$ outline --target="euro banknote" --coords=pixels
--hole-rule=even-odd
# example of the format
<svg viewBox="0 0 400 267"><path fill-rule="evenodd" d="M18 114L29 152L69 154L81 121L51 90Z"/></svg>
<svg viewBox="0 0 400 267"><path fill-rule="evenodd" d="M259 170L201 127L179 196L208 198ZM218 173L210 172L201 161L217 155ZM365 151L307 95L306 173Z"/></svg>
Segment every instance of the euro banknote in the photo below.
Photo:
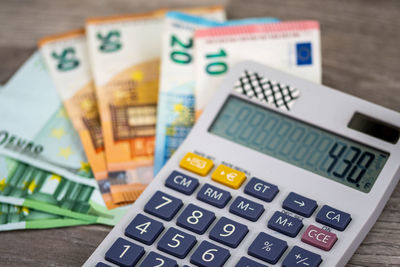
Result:
<svg viewBox="0 0 400 267"><path fill-rule="evenodd" d="M107 172L105 159L103 134L102 133L96 95L88 55L85 31L81 29L43 38L39 43L40 49L46 63L48 69L71 121L78 133L87 157L95 177L98 182L100 190L106 205L109 209L117 207L112 200L110 192L110 183Z"/></svg>
<svg viewBox="0 0 400 267"><path fill-rule="evenodd" d="M162 24L166 9L143 14L118 17L94 18L87 20L86 28L89 51L99 105L101 122L104 138L107 167L110 178L114 178L110 188L113 201L117 204L134 201L153 177L153 168L156 116L156 109L158 93L161 45ZM224 10L220 7L212 7L188 10L186 11L201 14L206 14L211 17L224 19Z"/></svg>
<svg viewBox="0 0 400 267"><path fill-rule="evenodd" d="M40 229L55 228L72 226L92 224L90 222L61 216L32 209L22 206L18 206L0 202L0 231L6 231L28 229Z"/></svg>
<svg viewBox="0 0 400 267"><path fill-rule="evenodd" d="M49 173L46 177L50 179L51 175L56 174L55 178L70 186L70 190L84 188L89 194L90 203L82 212L93 211L90 220L93 220L93 216L105 216L109 218L114 217L114 213L124 211L108 211L98 190L97 183L93 178L91 169L84 154L80 140L69 119L58 96L40 53L35 52L5 86L0 92L0 116L2 120L0 134L0 154L2 158L14 159L20 162ZM12 192L10 184L27 182L13 172L8 160L2 165L3 175L0 175L0 183L4 190L0 191L2 198L10 199L18 196L10 195ZM32 187L36 188L39 182L32 178ZM35 202L36 205L24 205L32 208L40 209L36 206L40 204ZM22 205L23 197L18 202L13 204ZM68 216L68 208L65 212L59 215ZM40 177L42 185L46 180ZM24 186L19 183L19 189ZM74 208L79 209L78 203ZM46 204L46 200L42 200L43 204ZM49 183L49 187L55 184ZM47 190L47 186L41 187Z"/></svg>
<svg viewBox="0 0 400 267"><path fill-rule="evenodd" d="M176 11L167 12L163 28L160 82L157 113L156 139L154 169L155 176L162 167L187 136L194 123L194 106L195 100L194 96L195 74L195 58L193 54L194 43L193 40L195 29L211 27L222 26L277 22L278 20L274 18L254 18L221 22Z"/></svg>
<svg viewBox="0 0 400 267"><path fill-rule="evenodd" d="M94 187L69 180L61 176L35 167L8 157L0 156L0 202L34 209L40 211L68 217L92 223L100 223L110 225L114 225L123 213L119 210L108 211L104 206L100 204L102 201L99 191Z"/></svg>
<svg viewBox="0 0 400 267"><path fill-rule="evenodd" d="M321 83L321 62L320 39L319 23L315 21L291 21L271 24L258 24L241 26L219 27L197 30L195 34L196 82L195 89L196 105L196 117L200 114L212 96L230 67L242 60L254 60L269 66L309 80L317 83Z"/></svg>

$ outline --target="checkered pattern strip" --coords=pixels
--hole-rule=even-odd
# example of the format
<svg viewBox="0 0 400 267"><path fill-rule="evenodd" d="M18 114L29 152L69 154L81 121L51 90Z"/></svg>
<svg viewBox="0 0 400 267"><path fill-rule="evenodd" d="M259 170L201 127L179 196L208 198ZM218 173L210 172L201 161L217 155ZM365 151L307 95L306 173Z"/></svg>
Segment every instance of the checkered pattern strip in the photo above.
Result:
<svg viewBox="0 0 400 267"><path fill-rule="evenodd" d="M291 86L280 83L276 81L270 80L261 76L256 72L252 72L245 70L243 74L239 77L238 81L234 84L234 90L246 96L251 99L257 99L261 101L272 105L278 108L286 110L290 110L293 105L300 95L300 91L296 88Z"/></svg>

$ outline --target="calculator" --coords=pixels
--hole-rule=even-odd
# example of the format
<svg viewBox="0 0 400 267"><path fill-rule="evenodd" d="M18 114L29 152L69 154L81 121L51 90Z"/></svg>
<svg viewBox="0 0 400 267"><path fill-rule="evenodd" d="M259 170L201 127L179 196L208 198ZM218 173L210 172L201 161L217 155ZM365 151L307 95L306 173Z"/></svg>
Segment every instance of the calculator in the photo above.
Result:
<svg viewBox="0 0 400 267"><path fill-rule="evenodd" d="M385 108L321 85L316 84L254 62L247 61L238 64L231 70L187 138L151 183L85 263L85 266L226 266L249 267L274 266L295 267L344 266L375 223L400 178L400 114Z"/></svg>

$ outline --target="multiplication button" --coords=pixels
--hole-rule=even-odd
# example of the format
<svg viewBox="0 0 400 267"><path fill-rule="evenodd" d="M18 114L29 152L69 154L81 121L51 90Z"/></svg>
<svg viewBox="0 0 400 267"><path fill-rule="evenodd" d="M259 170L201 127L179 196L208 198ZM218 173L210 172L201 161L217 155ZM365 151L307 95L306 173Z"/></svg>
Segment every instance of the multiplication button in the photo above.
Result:
<svg viewBox="0 0 400 267"><path fill-rule="evenodd" d="M282 255L288 247L287 242L274 237L265 233L261 232L256 238L250 246L248 250L248 254L255 257L272 264L274 264L280 259Z"/></svg>
<svg viewBox="0 0 400 267"><path fill-rule="evenodd" d="M301 220L290 216L281 212L277 211L273 214L273 215L268 222L268 228L272 229L283 234L291 237L295 237L303 227L303 224Z"/></svg>

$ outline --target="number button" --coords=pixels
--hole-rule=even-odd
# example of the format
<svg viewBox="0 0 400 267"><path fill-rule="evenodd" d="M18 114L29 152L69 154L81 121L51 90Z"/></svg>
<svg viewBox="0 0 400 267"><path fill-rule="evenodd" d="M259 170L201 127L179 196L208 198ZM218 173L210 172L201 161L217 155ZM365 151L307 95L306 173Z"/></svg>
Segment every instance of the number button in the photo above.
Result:
<svg viewBox="0 0 400 267"><path fill-rule="evenodd" d="M281 212L277 211L273 214L273 215L268 222L268 228L272 229L290 237L295 237L303 227L303 224L301 220L290 216Z"/></svg>
<svg viewBox="0 0 400 267"><path fill-rule="evenodd" d="M169 254L182 259L186 257L186 256L195 244L197 242L194 236L181 231L175 228L171 227L167 231L162 237L158 243L157 246L158 249Z"/></svg>
<svg viewBox="0 0 400 267"><path fill-rule="evenodd" d="M181 200L172 196L167 194L160 191L157 191L152 197L146 205L145 204L144 211L162 219L169 221L172 219L182 206L183 204Z"/></svg>
<svg viewBox="0 0 400 267"><path fill-rule="evenodd" d="M214 165L212 160L205 158L193 153L189 152L184 157L180 162L179 166L182 168L197 174L201 176L204 176L208 174Z"/></svg>
<svg viewBox="0 0 400 267"><path fill-rule="evenodd" d="M294 246L284 260L282 264L283 267L291 267L295 266L304 267L315 267L319 266L322 261L322 260L321 256L317 254L301 248L297 246Z"/></svg>
<svg viewBox="0 0 400 267"><path fill-rule="evenodd" d="M235 266L236 267L267 267L267 265L261 264L250 259L246 257L242 257L239 261Z"/></svg>
<svg viewBox="0 0 400 267"><path fill-rule="evenodd" d="M197 199L204 202L219 208L224 208L231 198L231 194L229 192L216 187L209 184L205 184L200 190L197 195Z"/></svg>
<svg viewBox="0 0 400 267"><path fill-rule="evenodd" d="M191 257L190 262L198 266L203 267L210 267L208 266L219 267L224 265L224 264L230 256L230 252L228 250L221 247L215 245L207 241L203 241L195 251Z"/></svg>
<svg viewBox="0 0 400 267"><path fill-rule="evenodd" d="M162 231L164 227L162 223L152 219L148 217L141 214L137 214L137 215L128 226L125 230L125 235L136 240L141 242L147 245L151 245Z"/></svg>
<svg viewBox="0 0 400 267"><path fill-rule="evenodd" d="M247 199L240 196L238 196L231 205L229 209L230 212L234 214L249 220L252 221L257 221L258 219L264 211L265 210L263 206L263 205L257 203Z"/></svg>
<svg viewBox="0 0 400 267"><path fill-rule="evenodd" d="M199 184L198 180L194 178L184 174L177 171L173 171L166 180L165 185L170 188L182 193L188 195L192 194Z"/></svg>
<svg viewBox="0 0 400 267"><path fill-rule="evenodd" d="M343 231L351 221L351 218L350 214L344 212L333 208L325 204L317 214L316 219L317 222L324 224L333 228L340 231Z"/></svg>
<svg viewBox="0 0 400 267"><path fill-rule="evenodd" d="M112 267L110 265L100 262L96 264L95 267Z"/></svg>
<svg viewBox="0 0 400 267"><path fill-rule="evenodd" d="M161 255L152 251L148 255L144 260L139 266L140 267L151 267L149 266L156 267L178 267L178 265L176 261Z"/></svg>
<svg viewBox="0 0 400 267"><path fill-rule="evenodd" d="M277 262L288 247L287 242L274 237L265 233L261 232L256 238L250 246L248 250L248 254L262 260L272 264L278 263Z"/></svg>
<svg viewBox="0 0 400 267"><path fill-rule="evenodd" d="M106 260L118 265L126 267L135 265L144 254L144 248L128 241L122 238L118 238L107 252L106 251L105 258Z"/></svg>
<svg viewBox="0 0 400 267"><path fill-rule="evenodd" d="M283 208L303 216L308 218L309 217L310 217L317 207L317 203L316 201L302 196L293 192L291 192L284 201L283 204Z"/></svg>
<svg viewBox="0 0 400 267"><path fill-rule="evenodd" d="M203 234L207 230L210 225L215 219L215 214L212 212L201 208L193 204L189 204L177 219L177 225L194 232L198 234Z"/></svg>
<svg viewBox="0 0 400 267"><path fill-rule="evenodd" d="M246 186L244 190L245 193L252 196L264 201L269 202L271 202L275 197L279 191L278 187L272 184L266 182L262 180L255 177L254 176Z"/></svg>
<svg viewBox="0 0 400 267"><path fill-rule="evenodd" d="M221 218L211 230L209 236L213 240L228 246L232 248L236 248L244 238L248 232L248 227L245 225L236 222L225 217L221 217Z"/></svg>

